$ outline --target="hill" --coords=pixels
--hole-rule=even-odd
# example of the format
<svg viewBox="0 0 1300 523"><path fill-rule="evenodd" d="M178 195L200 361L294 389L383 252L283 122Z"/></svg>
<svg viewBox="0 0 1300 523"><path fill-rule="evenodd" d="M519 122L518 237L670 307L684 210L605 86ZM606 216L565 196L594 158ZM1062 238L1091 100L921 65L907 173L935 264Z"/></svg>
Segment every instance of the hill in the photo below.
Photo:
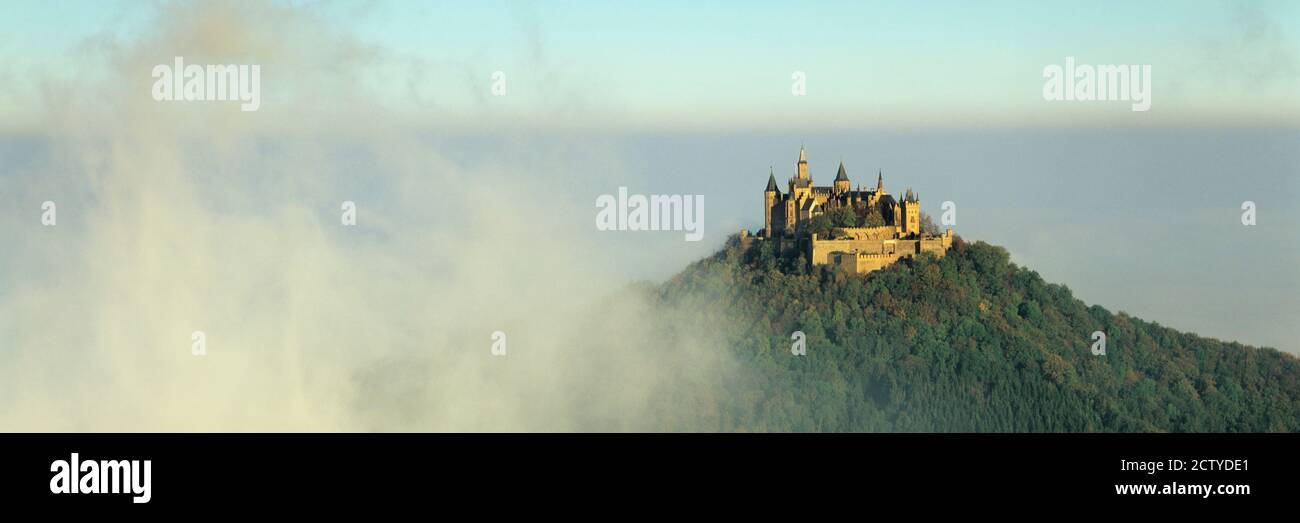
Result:
<svg viewBox="0 0 1300 523"><path fill-rule="evenodd" d="M670 430L777 431L1049 431L1072 432L1112 431L1255 432L1300 430L1300 360L1276 350L1205 338L1082 303L1064 286L1045 282L1037 273L1011 263L1005 248L958 240L941 260L928 255L861 277L775 255L760 244L745 251L733 238L721 252L695 263L663 284L643 289L657 305L694 324L675 327L680 334L703 325L714 330L735 364L716 388L706 390L686 382L661 398L659 426ZM806 333L807 356L793 356L790 349L794 330ZM1093 331L1107 334L1106 355L1091 354Z"/></svg>

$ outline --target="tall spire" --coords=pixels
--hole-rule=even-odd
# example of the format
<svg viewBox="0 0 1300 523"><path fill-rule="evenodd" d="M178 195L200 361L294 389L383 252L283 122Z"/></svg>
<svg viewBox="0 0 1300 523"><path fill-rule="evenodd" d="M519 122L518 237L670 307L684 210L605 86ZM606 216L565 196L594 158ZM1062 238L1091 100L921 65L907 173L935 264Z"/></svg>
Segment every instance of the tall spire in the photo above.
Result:
<svg viewBox="0 0 1300 523"><path fill-rule="evenodd" d="M847 182L849 179L846 174L846 171L842 159L839 165L837 177L836 175L835 181L843 181Z"/></svg>
<svg viewBox="0 0 1300 523"><path fill-rule="evenodd" d="M883 172L881 169L878 173L878 178L877 193L883 193Z"/></svg>
<svg viewBox="0 0 1300 523"><path fill-rule="evenodd" d="M810 176L808 172L808 163L803 145L801 144L799 159L796 165L796 178L803 180L809 180Z"/></svg>
<svg viewBox="0 0 1300 523"><path fill-rule="evenodd" d="M774 176L774 172L770 165L769 174L769 179L766 187L765 192L779 192Z"/></svg>

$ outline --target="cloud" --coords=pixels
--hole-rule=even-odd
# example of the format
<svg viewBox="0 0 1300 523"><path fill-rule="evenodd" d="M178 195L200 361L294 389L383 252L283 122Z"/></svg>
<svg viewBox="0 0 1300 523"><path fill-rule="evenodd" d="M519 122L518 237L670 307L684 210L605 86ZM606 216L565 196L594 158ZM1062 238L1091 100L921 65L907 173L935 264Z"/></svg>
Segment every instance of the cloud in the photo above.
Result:
<svg viewBox="0 0 1300 523"><path fill-rule="evenodd" d="M1258 88L1276 84L1293 85L1295 80L1300 77L1300 55L1294 35L1287 34L1286 28L1276 21L1277 15L1269 13L1264 2L1239 2L1233 4L1223 33L1205 38L1203 42L1207 63L1223 75L1236 78L1247 87Z"/></svg>
<svg viewBox="0 0 1300 523"><path fill-rule="evenodd" d="M0 227L13 244L0 267L0 429L21 431L622 430L650 428L656 398L684 382L705 385L729 366L702 327L659 309L602 268L601 245L574 224L589 224L592 209L555 204L569 196L547 181L567 179L576 163L615 168L606 152L526 151L515 158L557 158L552 162L461 162L411 127L367 80L392 55L357 41L312 10L275 3L183 2L162 5L152 30L123 41L105 37L89 42L81 66L104 74L69 79L47 78L40 127L28 134L40 146L20 163L17 153L0 153L9 171L3 203L13 209L37 209L45 199L58 201L58 226L40 227L35 214L13 213ZM188 63L254 63L262 65L262 110L243 114L233 102L155 102L149 95L151 67L183 55ZM357 227L340 225L341 201L357 203ZM508 356L492 357L490 333L506 331ZM207 356L190 354L195 330L205 333Z"/></svg>

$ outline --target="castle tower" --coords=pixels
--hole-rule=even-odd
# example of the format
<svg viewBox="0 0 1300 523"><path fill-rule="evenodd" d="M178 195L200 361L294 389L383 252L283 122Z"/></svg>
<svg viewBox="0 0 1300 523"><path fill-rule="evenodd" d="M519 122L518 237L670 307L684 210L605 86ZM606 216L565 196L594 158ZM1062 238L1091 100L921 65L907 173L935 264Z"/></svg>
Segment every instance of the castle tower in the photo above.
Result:
<svg viewBox="0 0 1300 523"><path fill-rule="evenodd" d="M808 165L805 152L803 146L801 145L799 160L796 165L796 172L794 177L789 181L789 198L795 202L797 208L802 209L805 205L805 200L809 200L813 198L813 184L808 169Z"/></svg>
<svg viewBox="0 0 1300 523"><path fill-rule="evenodd" d="M909 230L915 231L918 235L922 233L919 220L920 206L919 197L914 193L913 193L911 202L908 207L906 214L906 219L909 225Z"/></svg>
<svg viewBox="0 0 1300 523"><path fill-rule="evenodd" d="M804 180L810 180L810 176L808 172L808 166L804 147L801 145L797 167L797 179Z"/></svg>
<svg viewBox="0 0 1300 523"><path fill-rule="evenodd" d="M772 169L770 167L769 178L764 194L765 224L765 237L769 238L773 237L773 212L775 207L776 201L779 197L779 192Z"/></svg>
<svg viewBox="0 0 1300 523"><path fill-rule="evenodd" d="M838 173L834 181L833 188L834 193L839 194L843 194L849 192L850 188L850 181L847 175L843 162L841 161L839 166Z"/></svg>
<svg viewBox="0 0 1300 523"><path fill-rule="evenodd" d="M877 193L877 197L884 194L883 179L883 171L878 171L878 182L876 190Z"/></svg>
<svg viewBox="0 0 1300 523"><path fill-rule="evenodd" d="M788 195L785 199L785 218L783 222L784 229L788 235L793 234L795 229L796 219L796 203L793 197Z"/></svg>
<svg viewBox="0 0 1300 523"><path fill-rule="evenodd" d="M904 217L903 222L903 234L921 234L919 222L919 213L920 209L919 198L909 187L901 203Z"/></svg>

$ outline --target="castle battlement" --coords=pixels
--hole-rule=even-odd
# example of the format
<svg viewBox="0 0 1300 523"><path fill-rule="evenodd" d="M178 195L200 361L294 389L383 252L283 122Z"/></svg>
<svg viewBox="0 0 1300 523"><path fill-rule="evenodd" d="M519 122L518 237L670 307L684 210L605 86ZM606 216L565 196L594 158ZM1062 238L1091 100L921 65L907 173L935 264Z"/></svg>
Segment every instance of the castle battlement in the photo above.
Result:
<svg viewBox="0 0 1300 523"><path fill-rule="evenodd" d="M919 196L907 188L900 201L884 190L883 172L879 172L875 189L853 189L842 161L832 186L814 186L804 150L801 146L794 174L787 182L787 191L782 193L771 170L764 194L764 227L752 240L774 240L780 243L801 246L813 266L832 264L855 273L869 272L923 252L930 252L942 257L951 245L952 229L940 234L922 230ZM831 223L832 218L841 223Z"/></svg>

